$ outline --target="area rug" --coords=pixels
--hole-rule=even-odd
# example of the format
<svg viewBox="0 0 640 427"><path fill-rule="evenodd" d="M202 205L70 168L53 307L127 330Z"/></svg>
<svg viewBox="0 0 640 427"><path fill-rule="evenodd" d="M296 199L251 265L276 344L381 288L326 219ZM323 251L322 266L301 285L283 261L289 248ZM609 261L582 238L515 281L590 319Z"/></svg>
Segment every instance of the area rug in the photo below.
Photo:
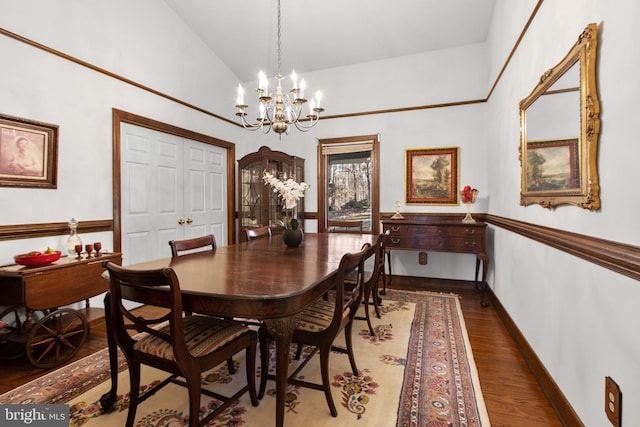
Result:
<svg viewBox="0 0 640 427"><path fill-rule="evenodd" d="M372 317L376 336L370 336L365 321L356 321L353 340L359 376L352 375L347 356L336 351L330 358L334 402L338 408L338 418L331 417L323 392L289 385L285 413L285 425L310 427L327 425L338 426L356 425L369 426L490 426L457 295L389 290L380 308L381 318ZM55 371L0 396L0 404L69 404L70 426L107 427L124 425L128 406L129 381L124 359L120 355L118 399L113 412L102 414L98 398L110 388L108 353L104 350ZM137 412L136 426L182 426L188 424L187 390L174 385L169 385L140 405ZM253 407L246 395L208 426L253 426L272 425L275 420L274 383L269 381L266 394L257 407ZM219 391L234 390L245 380L243 355L233 357L238 371L230 376L225 363L203 375L203 386ZM143 371L141 384L146 387L163 379L165 374L150 368ZM319 364L313 359L301 373L306 381L319 381ZM217 404L216 400L203 396L201 412L205 413ZM335 345L344 346L344 336L336 338Z"/></svg>

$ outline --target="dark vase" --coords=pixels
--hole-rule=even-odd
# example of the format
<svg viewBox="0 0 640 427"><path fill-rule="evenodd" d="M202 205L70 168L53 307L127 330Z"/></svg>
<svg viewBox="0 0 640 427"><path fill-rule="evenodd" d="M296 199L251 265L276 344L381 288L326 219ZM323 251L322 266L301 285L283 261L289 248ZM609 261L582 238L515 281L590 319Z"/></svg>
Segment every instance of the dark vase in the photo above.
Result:
<svg viewBox="0 0 640 427"><path fill-rule="evenodd" d="M302 229L298 229L294 230L284 230L282 234L283 241L288 247L295 248L299 246L303 240L304 235Z"/></svg>

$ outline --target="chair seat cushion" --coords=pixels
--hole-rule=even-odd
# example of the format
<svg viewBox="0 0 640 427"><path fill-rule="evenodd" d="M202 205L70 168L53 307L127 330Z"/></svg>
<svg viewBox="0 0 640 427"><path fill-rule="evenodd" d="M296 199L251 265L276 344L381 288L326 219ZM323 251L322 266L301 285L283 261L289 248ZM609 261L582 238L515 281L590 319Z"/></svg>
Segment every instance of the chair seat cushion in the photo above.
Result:
<svg viewBox="0 0 640 427"><path fill-rule="evenodd" d="M310 306L305 309L302 313L301 321L297 329L312 332L321 331L327 329L333 319L335 308L335 303L330 301L326 301L320 298L314 301Z"/></svg>
<svg viewBox="0 0 640 427"><path fill-rule="evenodd" d="M241 335L250 330L247 327L234 321L219 319L198 315L184 317L184 331L186 346L190 354L194 357L202 356L212 352ZM147 335L138 341L134 346L135 350L169 360L176 361L171 343L152 335ZM158 331L168 335L170 334L169 324L168 323Z"/></svg>

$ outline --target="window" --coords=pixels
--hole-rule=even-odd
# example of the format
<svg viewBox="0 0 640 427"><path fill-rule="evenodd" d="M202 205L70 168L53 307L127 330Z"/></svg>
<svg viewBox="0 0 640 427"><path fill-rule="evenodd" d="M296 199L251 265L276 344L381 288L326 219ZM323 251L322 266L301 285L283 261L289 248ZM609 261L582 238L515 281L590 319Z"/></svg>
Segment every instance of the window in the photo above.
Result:
<svg viewBox="0 0 640 427"><path fill-rule="evenodd" d="M352 232L379 233L379 135L366 135L364 136L327 139L319 139L318 156L319 160L318 203L318 232Z"/></svg>

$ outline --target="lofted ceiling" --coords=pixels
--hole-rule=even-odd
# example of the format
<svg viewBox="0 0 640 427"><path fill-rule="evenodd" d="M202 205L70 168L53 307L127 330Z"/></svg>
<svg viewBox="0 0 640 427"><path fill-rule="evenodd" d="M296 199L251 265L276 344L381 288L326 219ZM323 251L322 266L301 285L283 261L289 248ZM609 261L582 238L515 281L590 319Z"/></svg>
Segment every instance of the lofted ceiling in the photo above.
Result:
<svg viewBox="0 0 640 427"><path fill-rule="evenodd" d="M487 41L495 0L315 0L281 0L282 65L281 72L287 76L293 68L300 75L314 71L479 43ZM253 81L262 68L269 77L277 73L277 0L164 0L175 12L229 68L243 82Z"/></svg>

